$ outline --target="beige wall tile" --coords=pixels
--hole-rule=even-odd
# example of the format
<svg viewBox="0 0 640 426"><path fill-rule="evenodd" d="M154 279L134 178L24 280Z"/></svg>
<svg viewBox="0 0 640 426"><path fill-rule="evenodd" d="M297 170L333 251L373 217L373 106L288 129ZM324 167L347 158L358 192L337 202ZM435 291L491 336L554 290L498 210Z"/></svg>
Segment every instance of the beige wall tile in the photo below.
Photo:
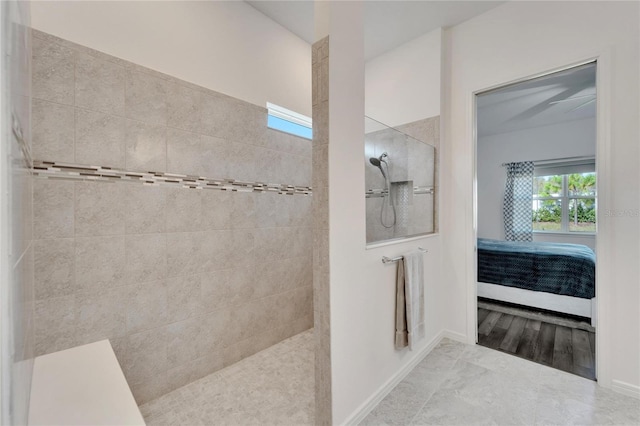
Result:
<svg viewBox="0 0 640 426"><path fill-rule="evenodd" d="M236 307L231 310L231 318L227 333L228 339L227 344L231 344L245 339L258 334L274 324L264 320L268 317L267 312L267 307L263 301L259 300L255 300Z"/></svg>
<svg viewBox="0 0 640 426"><path fill-rule="evenodd" d="M140 405L157 398L165 394L171 390L168 385L167 381L166 372L160 372L151 379L143 383L129 383L131 390L138 405Z"/></svg>
<svg viewBox="0 0 640 426"><path fill-rule="evenodd" d="M75 309L75 295L60 297L35 301L35 352L36 356L69 348L75 346L77 341Z"/></svg>
<svg viewBox="0 0 640 426"><path fill-rule="evenodd" d="M33 201L34 205L34 238L48 238L73 237L74 233L74 182L56 180L40 179L34 179L34 197Z"/></svg>
<svg viewBox="0 0 640 426"><path fill-rule="evenodd" d="M202 228L201 218L200 214L202 210L201 190L181 188L166 188L166 228L167 232L177 232L196 231Z"/></svg>
<svg viewBox="0 0 640 426"><path fill-rule="evenodd" d="M167 247L167 276L172 277L188 275L193 275L203 270L203 265L202 258L204 254L203 247L203 235L198 232L178 232L176 233L169 233L166 235Z"/></svg>
<svg viewBox="0 0 640 426"><path fill-rule="evenodd" d="M74 53L71 49L49 42L37 38L33 38L32 45L33 53L32 90L34 98L47 100L63 104L70 105L74 104Z"/></svg>
<svg viewBox="0 0 640 426"><path fill-rule="evenodd" d="M70 238L60 239L36 240L34 243L34 260L35 296L37 300L47 299L55 297L66 296L75 293L77 287L74 275L74 261L75 257L74 248L74 239Z"/></svg>
<svg viewBox="0 0 640 426"><path fill-rule="evenodd" d="M227 151L224 152L228 167L227 172L227 177L237 180L244 181L250 181L269 182L268 177L260 167L259 160L264 150L263 148L236 142L229 142L227 146Z"/></svg>
<svg viewBox="0 0 640 426"><path fill-rule="evenodd" d="M202 254L202 272L208 272L231 268L230 264L232 253L229 249L233 243L233 233L229 230L217 230L215 231L208 231L203 233Z"/></svg>
<svg viewBox="0 0 640 426"><path fill-rule="evenodd" d="M209 271L205 273L201 274L200 283L201 308L203 313L207 314L229 306L230 302L233 298L236 290L231 286L230 274L234 271L230 269L223 269L221 270Z"/></svg>
<svg viewBox="0 0 640 426"><path fill-rule="evenodd" d="M201 215L202 221L202 229L207 230L211 230L230 229L233 221L234 205L233 201L235 196L239 194L226 191L212 190L204 190L201 195L202 199L202 211ZM262 194L255 194L258 196Z"/></svg>
<svg viewBox="0 0 640 426"><path fill-rule="evenodd" d="M234 177L230 161L230 154L232 147L228 141L220 138L208 136L201 136L199 148L200 165L198 166L204 176L218 179L229 178L238 179Z"/></svg>
<svg viewBox="0 0 640 426"><path fill-rule="evenodd" d="M232 218L232 228L240 229L245 228L255 228L258 218L256 214L256 209L255 207L256 199L259 194L251 192L244 193L240 192L232 194L233 207Z"/></svg>
<svg viewBox="0 0 640 426"><path fill-rule="evenodd" d="M209 313L199 317L201 326L200 328L201 332L197 343L198 356L203 357L220 352L222 348L226 346L231 342L237 339L237 336L233 335L230 328L231 318L231 309L224 309L215 312Z"/></svg>
<svg viewBox="0 0 640 426"><path fill-rule="evenodd" d="M173 323L167 326L167 356L168 366L170 369L190 362L198 358L197 347L197 342L200 336L200 320L193 318Z"/></svg>
<svg viewBox="0 0 640 426"><path fill-rule="evenodd" d="M200 116L202 132L210 136L224 138L229 136L229 131L228 129L231 125L229 119L232 114L230 110L232 98L221 94L211 93L204 93L200 96L202 101L200 110L197 112Z"/></svg>
<svg viewBox="0 0 640 426"><path fill-rule="evenodd" d="M125 70L123 66L88 55L84 53L76 53L75 76L75 103L76 107L84 108L96 111L122 116L124 115L125 79Z"/></svg>
<svg viewBox="0 0 640 426"><path fill-rule="evenodd" d="M125 236L119 236L95 237L77 237L75 243L75 275L78 289L86 290L96 292L102 291L125 285Z"/></svg>
<svg viewBox="0 0 640 426"><path fill-rule="evenodd" d="M158 186L131 184L124 186L125 198L124 216L125 222L125 232L129 234L152 233L165 232L166 226L166 188Z"/></svg>
<svg viewBox="0 0 640 426"><path fill-rule="evenodd" d="M202 299L201 282L201 274L195 274L193 275L186 275L167 279L167 320L169 323L177 321L181 321L200 314L203 312L203 304L206 302Z"/></svg>
<svg viewBox="0 0 640 426"><path fill-rule="evenodd" d="M120 235L124 234L125 224L124 219L125 215L123 199L124 186L117 183L105 182L75 182L75 222L76 236Z"/></svg>
<svg viewBox="0 0 640 426"><path fill-rule="evenodd" d="M167 297L166 282L162 280L160 281L152 281L132 284L126 288L127 301L126 302L126 325L127 333L134 333L139 331L148 330L166 324L167 312Z"/></svg>
<svg viewBox="0 0 640 426"><path fill-rule="evenodd" d="M194 361L195 365L195 377L200 378L204 377L217 371L224 367L224 360L221 351L219 352L215 352L199 358Z"/></svg>
<svg viewBox="0 0 640 426"><path fill-rule="evenodd" d="M33 116L32 121L32 155L34 159L40 160L64 162L70 163L74 161L74 111L73 107L36 99L34 99L32 105L32 112Z"/></svg>
<svg viewBox="0 0 640 426"><path fill-rule="evenodd" d="M250 263L245 266L229 270L228 283L231 290L228 301L228 306L238 306L247 303L255 298L256 280L256 270L253 264Z"/></svg>
<svg viewBox="0 0 640 426"><path fill-rule="evenodd" d="M148 124L138 121L126 120L125 128L126 146L126 168L131 171L162 172L166 172L166 127L160 125Z"/></svg>
<svg viewBox="0 0 640 426"><path fill-rule="evenodd" d="M256 222L257 227L262 228L270 228L286 226L289 222L289 210L287 207L287 197L280 194L267 192L256 194L256 215L258 219Z"/></svg>
<svg viewBox="0 0 640 426"><path fill-rule="evenodd" d="M127 312L126 308L127 296L125 288L107 289L100 291L82 291L77 294L75 300L75 313L77 325L77 344L84 344L94 342L100 340L117 338L125 335L127 330L126 326Z"/></svg>
<svg viewBox="0 0 640 426"><path fill-rule="evenodd" d="M122 360L121 365L129 384L148 383L152 381L155 377L165 375L167 368L167 335L165 327L158 327L152 329L129 335L125 340L126 347L124 360Z"/></svg>
<svg viewBox="0 0 640 426"><path fill-rule="evenodd" d="M225 141L221 139L209 137L174 129L168 129L167 138L167 171L173 173L184 174L214 178L226 178L228 173L228 159L226 154L227 146Z"/></svg>
<svg viewBox="0 0 640 426"><path fill-rule="evenodd" d="M173 128L180 129L192 132L198 132L202 131L201 115L203 96L202 92L177 83L173 83L168 86L167 105L167 125Z"/></svg>
<svg viewBox="0 0 640 426"><path fill-rule="evenodd" d="M157 281L165 278L167 274L167 238L165 234L143 234L141 235L127 235L125 239L126 260L125 275L129 283L138 283L148 281Z"/></svg>
<svg viewBox="0 0 640 426"><path fill-rule="evenodd" d="M167 93L169 84L166 80L152 76L146 73L142 73L137 71L129 70L126 75L126 117L152 124L163 125L167 125Z"/></svg>
<svg viewBox="0 0 640 426"><path fill-rule="evenodd" d="M124 118L86 110L76 109L75 129L75 161L80 164L105 166L121 168L125 166L125 133Z"/></svg>
<svg viewBox="0 0 640 426"><path fill-rule="evenodd" d="M188 362L188 363L179 365L175 367L171 368L167 371L167 384L170 389L176 389L182 387L198 378L197 373L197 366L195 362Z"/></svg>

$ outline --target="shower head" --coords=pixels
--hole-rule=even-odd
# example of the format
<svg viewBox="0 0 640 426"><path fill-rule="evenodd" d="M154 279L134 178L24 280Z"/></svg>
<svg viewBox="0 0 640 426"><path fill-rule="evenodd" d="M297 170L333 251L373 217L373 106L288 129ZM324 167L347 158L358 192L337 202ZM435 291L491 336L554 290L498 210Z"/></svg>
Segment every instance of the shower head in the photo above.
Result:
<svg viewBox="0 0 640 426"><path fill-rule="evenodd" d="M379 158L371 157L369 160L371 164L375 166L376 167L381 167L381 163Z"/></svg>
<svg viewBox="0 0 640 426"><path fill-rule="evenodd" d="M383 170L382 163L384 163L388 165L384 158L388 156L386 152L379 157L373 157L369 158L370 163L374 166L380 169L384 179L388 178L387 177L385 171Z"/></svg>

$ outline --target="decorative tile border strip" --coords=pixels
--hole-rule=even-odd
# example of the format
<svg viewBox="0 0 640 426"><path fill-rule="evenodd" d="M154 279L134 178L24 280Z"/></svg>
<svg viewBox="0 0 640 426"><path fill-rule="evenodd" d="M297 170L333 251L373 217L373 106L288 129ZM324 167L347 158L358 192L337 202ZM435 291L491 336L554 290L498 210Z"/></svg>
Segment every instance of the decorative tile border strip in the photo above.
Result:
<svg viewBox="0 0 640 426"><path fill-rule="evenodd" d="M161 172L138 172L115 169L101 166L90 166L74 164L43 161L34 161L34 176L52 179L139 183L149 185L159 185L180 187L192 189L210 189L241 192L274 192L287 195L312 195L312 187L256 182L248 182L229 179L216 179L189 175L185 175Z"/></svg>
<svg viewBox="0 0 640 426"><path fill-rule="evenodd" d="M382 198L388 194L388 190L384 189L370 189L365 191L365 198ZM435 190L434 187L421 186L415 186L413 189L413 194L415 195L430 194L434 194Z"/></svg>

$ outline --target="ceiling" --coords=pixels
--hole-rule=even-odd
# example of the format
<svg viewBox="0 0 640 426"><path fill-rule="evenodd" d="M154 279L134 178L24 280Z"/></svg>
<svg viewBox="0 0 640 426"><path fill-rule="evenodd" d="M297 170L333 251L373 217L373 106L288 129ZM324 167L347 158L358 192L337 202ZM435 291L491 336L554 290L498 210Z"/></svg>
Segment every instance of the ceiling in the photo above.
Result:
<svg viewBox="0 0 640 426"><path fill-rule="evenodd" d="M504 3L504 1L408 1L400 0L374 1L368 0L364 6L365 60L368 60L424 34L441 27L449 27L460 23ZM244 0L249 4L312 45L314 41L314 2L309 0L288 1L252 0Z"/></svg>
<svg viewBox="0 0 640 426"><path fill-rule="evenodd" d="M596 63L591 63L563 71L497 89L478 96L477 101L477 113L478 137L510 132L592 117L596 115Z"/></svg>

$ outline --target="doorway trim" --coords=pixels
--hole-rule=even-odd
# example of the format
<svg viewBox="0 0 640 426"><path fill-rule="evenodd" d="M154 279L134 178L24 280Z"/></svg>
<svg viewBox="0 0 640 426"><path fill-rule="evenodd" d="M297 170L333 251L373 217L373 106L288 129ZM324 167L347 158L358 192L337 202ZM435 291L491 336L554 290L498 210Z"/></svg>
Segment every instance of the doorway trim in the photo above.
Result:
<svg viewBox="0 0 640 426"><path fill-rule="evenodd" d="M611 209L610 131L611 79L611 53L608 49L589 55L585 55L544 70L486 87L479 88L469 93L467 105L471 120L467 122L472 140L471 166L472 170L471 188L472 198L469 221L471 223L470 244L466 250L466 267L471 273L467 275L467 329L468 343L477 344L477 290L476 286L477 274L477 169L477 96L496 89L562 71L592 62L596 63L596 159L597 187L598 198L596 204L597 229L596 238L596 316L597 320L596 357L596 372L598 383L607 388L611 388L610 347L610 326L608 313L610 306L609 290L606 284L613 272L610 264L611 241L608 221L602 220L604 212Z"/></svg>

